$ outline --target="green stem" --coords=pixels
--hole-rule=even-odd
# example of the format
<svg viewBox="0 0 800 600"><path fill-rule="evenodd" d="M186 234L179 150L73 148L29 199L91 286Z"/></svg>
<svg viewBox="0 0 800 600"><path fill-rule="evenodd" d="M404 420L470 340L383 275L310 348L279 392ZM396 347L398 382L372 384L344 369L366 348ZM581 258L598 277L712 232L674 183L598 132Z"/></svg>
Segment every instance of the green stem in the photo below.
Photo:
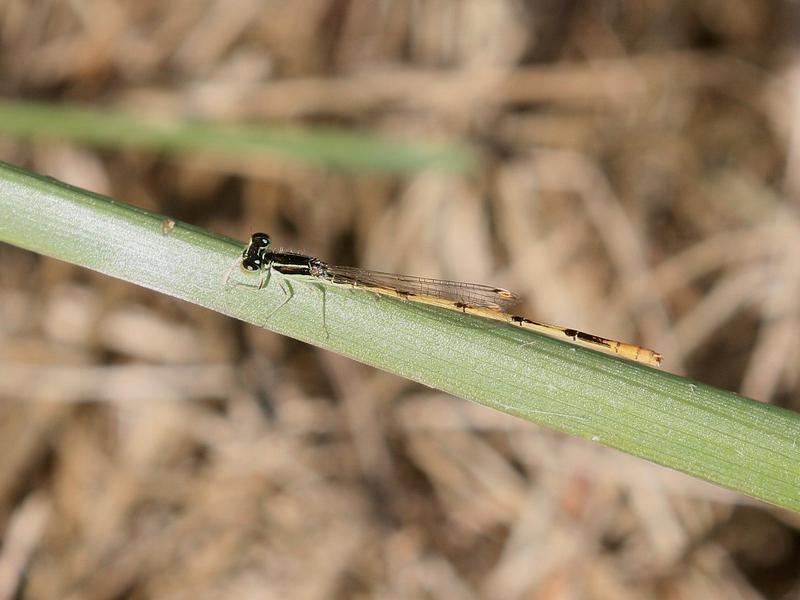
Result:
<svg viewBox="0 0 800 600"><path fill-rule="evenodd" d="M463 145L404 142L341 129L316 127L307 129L270 127L258 124L217 124L148 118L108 110L38 103L0 100L0 133L22 137L64 140L116 148L125 147L143 148L170 153L203 153L230 158L277 156L330 168L396 173L412 172L430 168L437 168L461 171L467 169L474 161L473 151Z"/></svg>
<svg viewBox="0 0 800 600"><path fill-rule="evenodd" d="M800 510L800 415L661 371L608 356L530 332L443 309L382 297L363 291L315 284L313 280L282 280L277 274L265 288L231 284L244 276L234 267L244 245L181 223L171 229L163 217L0 163L0 240L141 285L327 349L522 418L609 446L786 508ZM287 288L294 294L287 303Z"/></svg>

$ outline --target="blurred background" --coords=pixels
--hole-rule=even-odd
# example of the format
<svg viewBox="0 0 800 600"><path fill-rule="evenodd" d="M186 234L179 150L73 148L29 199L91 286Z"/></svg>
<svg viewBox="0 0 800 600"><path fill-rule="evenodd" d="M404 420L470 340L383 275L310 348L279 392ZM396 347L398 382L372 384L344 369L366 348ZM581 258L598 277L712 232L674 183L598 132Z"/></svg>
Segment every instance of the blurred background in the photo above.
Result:
<svg viewBox="0 0 800 600"><path fill-rule="evenodd" d="M525 297L518 314L650 346L665 354L665 369L797 411L800 367L800 5L789 0L514 1L510 0L71 0L1 0L0 5L0 159L244 241L255 229L269 232L277 243L339 264L508 286ZM0 598L800 598L800 517L599 446L572 439L205 310L69 265L2 245L0 259ZM134 134L144 116L168 123L246 124L304 135L302 147L218 153L211 142L173 152L156 143L137 143L103 122L62 134L53 122L68 122L74 105L125 116ZM33 102L49 103L52 120L34 119L22 136L18 114Z"/></svg>

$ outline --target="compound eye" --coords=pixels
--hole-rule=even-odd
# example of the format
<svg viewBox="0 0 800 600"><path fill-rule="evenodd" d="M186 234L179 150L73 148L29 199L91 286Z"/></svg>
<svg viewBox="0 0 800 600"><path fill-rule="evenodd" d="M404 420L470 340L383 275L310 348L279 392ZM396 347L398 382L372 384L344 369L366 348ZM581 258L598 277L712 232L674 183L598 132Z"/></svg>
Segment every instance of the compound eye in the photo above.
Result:
<svg viewBox="0 0 800 600"><path fill-rule="evenodd" d="M256 259L246 257L242 260L241 264L241 268L246 271L250 272L254 272L259 270L261 266L261 260L256 258Z"/></svg>
<svg viewBox="0 0 800 600"><path fill-rule="evenodd" d="M271 238L265 233L254 233L251 237L251 245L256 247L265 248L271 244Z"/></svg>

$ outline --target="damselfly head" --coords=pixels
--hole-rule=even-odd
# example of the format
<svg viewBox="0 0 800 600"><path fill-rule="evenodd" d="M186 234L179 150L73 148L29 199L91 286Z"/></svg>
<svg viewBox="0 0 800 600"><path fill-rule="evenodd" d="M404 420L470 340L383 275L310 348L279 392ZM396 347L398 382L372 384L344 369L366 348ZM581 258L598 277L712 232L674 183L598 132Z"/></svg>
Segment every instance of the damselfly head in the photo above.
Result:
<svg viewBox="0 0 800 600"><path fill-rule="evenodd" d="M254 233L242 254L241 267L243 271L253 272L261 270L265 264L266 258L266 251L271 242L271 238L266 233Z"/></svg>

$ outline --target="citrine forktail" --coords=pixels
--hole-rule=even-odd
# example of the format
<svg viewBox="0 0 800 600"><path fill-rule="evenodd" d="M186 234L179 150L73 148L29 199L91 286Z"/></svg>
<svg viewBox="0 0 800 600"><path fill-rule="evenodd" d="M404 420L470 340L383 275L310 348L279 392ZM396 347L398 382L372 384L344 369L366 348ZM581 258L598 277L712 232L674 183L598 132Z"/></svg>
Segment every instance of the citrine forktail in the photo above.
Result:
<svg viewBox="0 0 800 600"><path fill-rule="evenodd" d="M516 326L592 349L656 367L662 363L662 355L652 350L636 345L602 337L580 331L531 320L508 312L518 301L518 296L509 290L485 285L379 272L354 267L331 265L313 257L290 251L270 251L271 238L266 233L254 233L242 254L240 265L245 272L262 272L265 277L259 287L266 285L273 270L288 276L311 276L332 284L364 288L375 293L440 307L511 324Z"/></svg>

